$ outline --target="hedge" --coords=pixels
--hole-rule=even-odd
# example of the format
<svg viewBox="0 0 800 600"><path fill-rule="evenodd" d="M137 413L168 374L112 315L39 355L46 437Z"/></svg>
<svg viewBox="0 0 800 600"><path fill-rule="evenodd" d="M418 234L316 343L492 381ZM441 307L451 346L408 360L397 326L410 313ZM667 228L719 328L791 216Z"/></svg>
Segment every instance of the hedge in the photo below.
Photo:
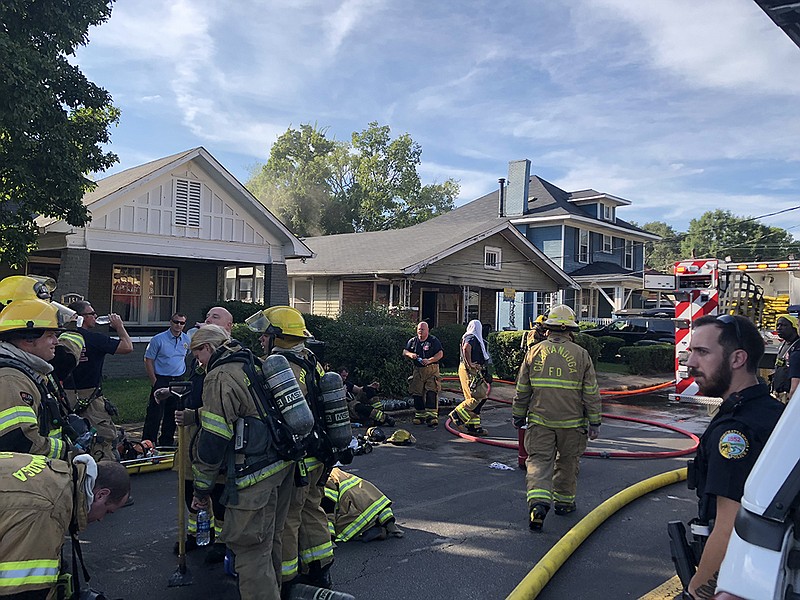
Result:
<svg viewBox="0 0 800 600"><path fill-rule="evenodd" d="M601 336L597 338L601 345L601 349L600 358L607 362L614 362L621 347L625 346L625 341L621 338L613 336Z"/></svg>
<svg viewBox="0 0 800 600"><path fill-rule="evenodd" d="M628 346L620 348L620 354L624 360L628 363L628 368L631 373L644 375L670 372L674 371L675 359L674 345L670 344L657 344L645 346Z"/></svg>
<svg viewBox="0 0 800 600"><path fill-rule="evenodd" d="M494 373L497 378L511 381L515 381L524 356L523 352L520 348L522 337L525 332L519 331L504 331L490 334L487 341L494 366ZM578 333L575 337L575 343L586 349L595 365L600 357L601 349L600 341L592 336Z"/></svg>

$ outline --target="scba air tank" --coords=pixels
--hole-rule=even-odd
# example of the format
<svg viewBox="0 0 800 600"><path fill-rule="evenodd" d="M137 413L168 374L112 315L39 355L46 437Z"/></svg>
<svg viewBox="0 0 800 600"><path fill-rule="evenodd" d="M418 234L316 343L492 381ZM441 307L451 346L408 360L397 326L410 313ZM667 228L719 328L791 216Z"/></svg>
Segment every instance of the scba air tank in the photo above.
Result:
<svg viewBox="0 0 800 600"><path fill-rule="evenodd" d="M286 358L278 354L271 354L264 361L262 368L268 386L274 397L276 405L286 424L296 436L305 437L312 431L314 424L314 416L300 388L293 372Z"/></svg>
<svg viewBox="0 0 800 600"><path fill-rule="evenodd" d="M339 373L327 372L321 378L319 384L320 388L325 427L329 440L336 450L342 450L348 447L352 438L351 426L346 399L346 389Z"/></svg>

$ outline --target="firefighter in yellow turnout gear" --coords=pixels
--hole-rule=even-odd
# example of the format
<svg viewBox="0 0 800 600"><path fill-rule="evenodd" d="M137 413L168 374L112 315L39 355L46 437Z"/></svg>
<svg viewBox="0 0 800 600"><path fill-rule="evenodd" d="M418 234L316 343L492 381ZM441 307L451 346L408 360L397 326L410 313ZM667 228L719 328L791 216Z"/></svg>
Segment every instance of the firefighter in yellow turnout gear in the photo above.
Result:
<svg viewBox="0 0 800 600"><path fill-rule="evenodd" d="M100 519L124 505L130 489L129 477L124 467L116 463L97 465L87 454L76 458L74 466L67 462L35 455L6 452L0 452L0 569L0 597L10 596L34 599L56 598L56 586L61 568L61 551L70 523L74 520L77 532L84 529L87 524Z"/></svg>
<svg viewBox="0 0 800 600"><path fill-rule="evenodd" d="M565 515L574 511L580 457L586 448L588 439L595 439L599 433L601 404L594 368L587 351L570 340L570 331L577 331L578 327L572 310L564 304L553 308L544 323L548 333L545 340L529 349L518 374L512 410L514 424L518 427L527 425L524 443L528 456L526 463L527 502L530 516L529 525L532 530L541 530L545 517L554 501L556 514Z"/></svg>
<svg viewBox="0 0 800 600"><path fill-rule="evenodd" d="M364 541L383 540L389 536L403 537L404 533L397 525L391 507L392 502L372 483L334 467L325 485L325 497L323 507L328 515L331 536L338 542L345 542L355 539Z"/></svg>
<svg viewBox="0 0 800 600"><path fill-rule="evenodd" d="M291 587L296 583L304 583L318 587L331 588L330 568L333 562L333 548L326 515L321 506L324 490L325 479L332 464L325 464L331 457L321 456L319 443L311 442L307 456L295 463L295 483L282 537L281 593L284 598L289 598ZM318 364L313 353L305 347L304 341L312 336L307 330L301 313L292 307L276 306L264 310L263 314L270 326L260 338L265 352L283 355L287 359L302 392L315 415L319 414L319 379L324 373L322 366Z"/></svg>

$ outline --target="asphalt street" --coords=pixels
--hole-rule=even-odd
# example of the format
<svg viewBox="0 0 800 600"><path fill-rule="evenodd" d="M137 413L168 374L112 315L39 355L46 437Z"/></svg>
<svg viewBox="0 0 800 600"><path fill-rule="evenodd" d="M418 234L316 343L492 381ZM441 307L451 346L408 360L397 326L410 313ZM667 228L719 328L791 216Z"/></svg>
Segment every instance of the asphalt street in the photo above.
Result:
<svg viewBox="0 0 800 600"><path fill-rule="evenodd" d="M407 448L383 444L369 454L357 457L347 470L373 482L392 500L396 519L407 535L367 544L355 541L338 545L333 573L335 587L361 600L377 598L441 598L484 599L505 598L545 553L588 512L619 491L648 477L685 466L687 458L633 459L582 458L577 512L567 516L548 515L542 533L528 531L523 471L516 469L516 451L465 441L446 431L442 423L436 430L406 422L397 424L413 431L418 443ZM92 576L91 588L105 592L109 598L142 599L237 598L234 580L224 575L222 565L205 565L203 548L187 555L193 585L168 589L167 582L177 566L172 550L176 535L176 476L171 470L133 476L135 503L92 526L82 535L84 554ZM638 598L674 575L666 532L667 520L690 519L695 508L693 494L680 482L651 493L631 503L606 521L579 547L538 596L541 600ZM590 443L590 450L656 451L691 447L691 440L673 432L644 424L606 419L599 440ZM704 409L669 402L665 393L605 402L604 412L668 423L700 434L708 421ZM493 439L516 440L508 406L491 402L484 411L484 421ZM515 468L501 471L488 466L495 461Z"/></svg>

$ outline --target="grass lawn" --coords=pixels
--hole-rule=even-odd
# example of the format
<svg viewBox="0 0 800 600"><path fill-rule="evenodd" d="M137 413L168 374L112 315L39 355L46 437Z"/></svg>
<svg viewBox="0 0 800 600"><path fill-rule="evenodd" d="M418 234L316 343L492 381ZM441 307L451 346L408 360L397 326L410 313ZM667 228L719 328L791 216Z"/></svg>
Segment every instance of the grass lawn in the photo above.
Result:
<svg viewBox="0 0 800 600"><path fill-rule="evenodd" d="M608 362L598 361L596 370L599 372L613 373L620 374L630 374L629 366L624 363L614 363Z"/></svg>
<svg viewBox="0 0 800 600"><path fill-rule="evenodd" d="M142 377L140 378L124 378L104 380L102 387L104 395L118 408L119 415L113 419L117 425L144 421L151 385L149 378Z"/></svg>

